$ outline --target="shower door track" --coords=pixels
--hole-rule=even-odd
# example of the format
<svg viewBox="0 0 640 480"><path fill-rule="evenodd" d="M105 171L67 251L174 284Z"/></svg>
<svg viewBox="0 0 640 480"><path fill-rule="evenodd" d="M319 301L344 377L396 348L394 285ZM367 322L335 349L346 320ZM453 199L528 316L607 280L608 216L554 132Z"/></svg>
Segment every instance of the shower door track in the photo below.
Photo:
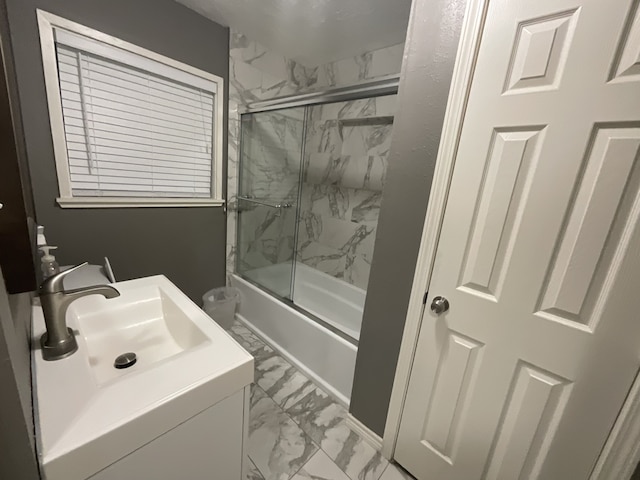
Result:
<svg viewBox="0 0 640 480"><path fill-rule="evenodd" d="M325 90L302 94L286 96L272 99L267 101L255 102L242 109L239 113L254 113L296 107L355 100L380 96L397 94L400 75L390 75L354 84L349 86L330 88Z"/></svg>
<svg viewBox="0 0 640 480"><path fill-rule="evenodd" d="M329 103L351 101L397 94L400 75L394 74L342 87L333 88L304 94L285 96L266 101L256 102L238 110L241 115L258 113L298 107L307 107ZM337 327L298 305L291 299L278 294L250 278L238 269L234 273L244 280L297 312L302 314L320 326L356 347L360 342ZM292 204L272 201L247 195L238 195L238 200L262 205L267 207L276 208L280 211L284 208L296 208L295 217L299 219L302 190L298 189L297 201ZM298 251L294 252L289 294L293 295ZM301 158L305 157L306 131L305 127L301 144ZM305 167L302 161L299 173L299 182L302 183ZM298 226L294 232L294 245L298 245ZM384 123L392 123L391 117L374 117L387 121ZM242 145L244 129L240 129L240 145ZM241 159L239 163L241 177L244 163ZM309 112L307 108L304 123L307 124ZM238 223L238 236L240 229L240 223Z"/></svg>
<svg viewBox="0 0 640 480"><path fill-rule="evenodd" d="M346 333L305 309L299 306L293 301L274 292L240 272L235 272L235 274L247 282L266 293L287 306L304 315L321 326L333 333L354 346L358 347L359 341L347 334Z"/></svg>

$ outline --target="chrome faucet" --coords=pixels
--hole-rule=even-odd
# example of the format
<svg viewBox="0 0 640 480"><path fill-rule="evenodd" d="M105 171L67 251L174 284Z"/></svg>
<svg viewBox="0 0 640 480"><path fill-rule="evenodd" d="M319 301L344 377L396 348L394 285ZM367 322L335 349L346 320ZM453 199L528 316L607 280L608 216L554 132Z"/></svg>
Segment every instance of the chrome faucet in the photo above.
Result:
<svg viewBox="0 0 640 480"><path fill-rule="evenodd" d="M63 280L67 275L85 266L87 261L76 266L47 278L41 285L39 291L47 332L42 335L40 339L44 360L58 360L71 355L79 348L72 329L66 326L66 313L69 306L73 301L82 297L95 294L103 295L107 299L117 297L121 294L113 287L106 285L101 285L64 291Z"/></svg>

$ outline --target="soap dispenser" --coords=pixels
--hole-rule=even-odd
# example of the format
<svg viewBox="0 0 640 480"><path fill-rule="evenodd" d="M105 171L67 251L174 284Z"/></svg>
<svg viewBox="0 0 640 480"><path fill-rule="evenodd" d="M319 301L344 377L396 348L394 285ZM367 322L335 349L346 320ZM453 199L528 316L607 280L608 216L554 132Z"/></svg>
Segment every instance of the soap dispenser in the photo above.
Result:
<svg viewBox="0 0 640 480"><path fill-rule="evenodd" d="M43 253L41 260L41 268L43 275L43 280L59 272L59 266L54 256L49 251L58 248L55 246L48 246L44 245L39 248Z"/></svg>

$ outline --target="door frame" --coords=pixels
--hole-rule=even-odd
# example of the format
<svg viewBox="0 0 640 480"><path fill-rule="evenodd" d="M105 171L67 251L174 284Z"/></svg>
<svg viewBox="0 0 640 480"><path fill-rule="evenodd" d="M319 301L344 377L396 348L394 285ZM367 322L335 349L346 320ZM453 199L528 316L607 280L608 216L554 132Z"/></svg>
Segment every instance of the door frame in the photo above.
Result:
<svg viewBox="0 0 640 480"><path fill-rule="evenodd" d="M458 49L456 56L448 99L423 229L401 344L387 416L382 443L382 453L389 460L393 459L411 371L421 325L424 306L423 299L430 281L440 234L453 171L455 158L474 70L487 8L490 0L467 0ZM409 37L409 43L415 40Z"/></svg>
<svg viewBox="0 0 640 480"><path fill-rule="evenodd" d="M640 460L640 372L636 377L597 462L589 480L627 480L631 478Z"/></svg>
<svg viewBox="0 0 640 480"><path fill-rule="evenodd" d="M425 306L423 302L430 283L456 157L458 143L460 136L488 7L490 0L468 0L457 53L433 178L410 297L382 442L382 454L391 461L394 457L399 430ZM589 480L629 480L640 460L640 372L632 386L593 470Z"/></svg>

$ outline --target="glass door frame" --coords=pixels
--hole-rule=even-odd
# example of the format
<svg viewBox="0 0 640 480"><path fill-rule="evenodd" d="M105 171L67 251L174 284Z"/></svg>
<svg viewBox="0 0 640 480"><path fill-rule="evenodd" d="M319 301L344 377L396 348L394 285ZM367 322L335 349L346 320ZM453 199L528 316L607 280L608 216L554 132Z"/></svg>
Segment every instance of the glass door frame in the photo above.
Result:
<svg viewBox="0 0 640 480"><path fill-rule="evenodd" d="M309 109L305 106L275 108L264 111L273 112L280 110L303 109L302 132L300 137L299 168L297 183L297 189L295 197L295 205L284 201L276 203L272 203L249 197L242 193L244 176L242 171L247 167L243 161L244 151L243 147L246 135L243 126L243 119L249 115L257 115L264 112L240 112L238 142L238 175L236 196L237 200L236 207L236 259L234 269L234 273L246 280L268 292L280 300L285 302L292 301L295 278L295 268L297 257L297 249L298 225L301 191L301 183L303 176L303 169L306 132L306 125ZM290 299L277 292L247 275L240 267L240 261L242 257L240 250L240 241L242 237L241 228L241 202L249 202L263 207L274 208L279 210L276 216L282 215L283 209L295 207L293 225L293 250L291 260L289 287L289 293Z"/></svg>

